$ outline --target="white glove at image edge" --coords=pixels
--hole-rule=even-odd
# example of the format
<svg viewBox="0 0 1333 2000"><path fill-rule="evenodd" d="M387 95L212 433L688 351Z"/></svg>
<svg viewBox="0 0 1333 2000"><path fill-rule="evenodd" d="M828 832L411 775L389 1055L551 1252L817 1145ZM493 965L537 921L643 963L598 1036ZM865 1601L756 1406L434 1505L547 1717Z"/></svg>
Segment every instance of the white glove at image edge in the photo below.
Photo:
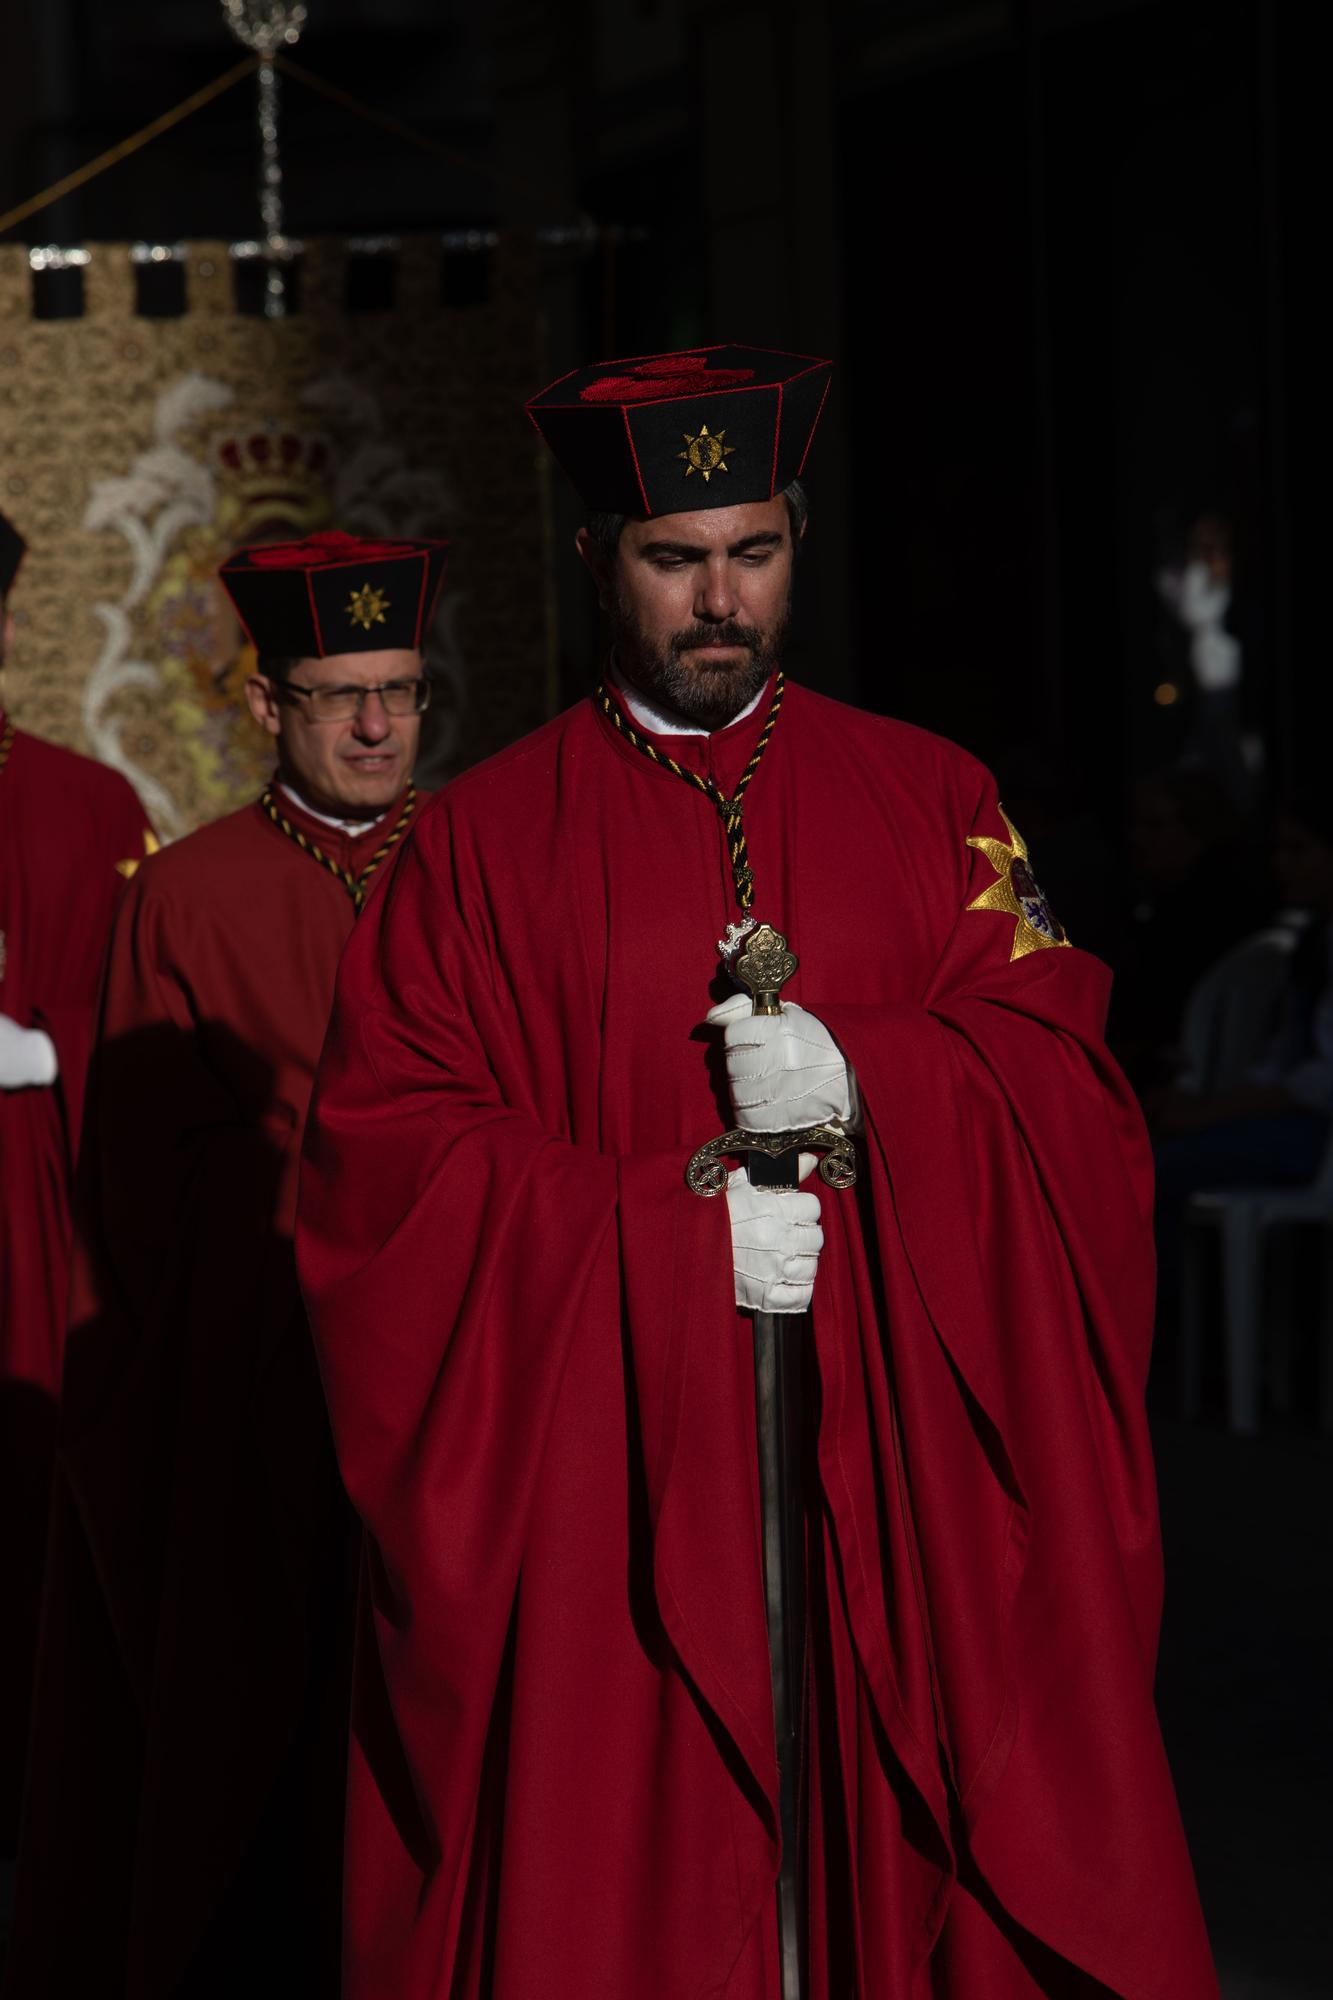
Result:
<svg viewBox="0 0 1333 2000"><path fill-rule="evenodd" d="M23 1027L6 1014L0 1013L0 1088L8 1090L50 1086L56 1081L59 1067L55 1047L49 1035L40 1029Z"/></svg>
<svg viewBox="0 0 1333 2000"><path fill-rule="evenodd" d="M729 1173L726 1193L730 1217L736 1304L745 1311L795 1315L809 1310L819 1257L824 1241L817 1194L752 1185L744 1168ZM814 1169L816 1156L802 1153L800 1163L801 1179Z"/></svg>
<svg viewBox="0 0 1333 2000"><path fill-rule="evenodd" d="M771 1132L835 1122L850 1133L860 1130L860 1107L855 1078L831 1033L816 1016L795 1003L782 1003L779 1015L755 1016L749 996L738 993L708 1011L706 1025L723 1028L727 1079L737 1125L744 1130Z"/></svg>

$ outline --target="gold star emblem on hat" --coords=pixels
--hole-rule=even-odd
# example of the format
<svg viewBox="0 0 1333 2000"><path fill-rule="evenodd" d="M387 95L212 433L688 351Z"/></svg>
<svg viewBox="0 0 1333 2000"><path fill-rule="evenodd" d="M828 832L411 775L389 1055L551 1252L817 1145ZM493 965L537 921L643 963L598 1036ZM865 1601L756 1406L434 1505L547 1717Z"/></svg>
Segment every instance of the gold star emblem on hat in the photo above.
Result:
<svg viewBox="0 0 1333 2000"><path fill-rule="evenodd" d="M127 880L132 879L139 869L142 860L152 856L161 850L161 843L151 829L145 828L142 835L143 845L143 856L124 859L115 863L116 872Z"/></svg>
<svg viewBox="0 0 1333 2000"><path fill-rule="evenodd" d="M1017 918L1010 957L1011 962L1043 948L1068 946L1068 938L1032 874L1026 843L1001 806L1000 814L1011 838L1009 843L987 837L969 837L967 845L984 853L999 878L966 906L968 911L995 911Z"/></svg>
<svg viewBox="0 0 1333 2000"><path fill-rule="evenodd" d="M711 435L706 424L702 424L698 434L683 433L686 449L675 455L686 463L686 478L698 471L706 485L714 473L730 471L724 460L737 449L725 443L725 430Z"/></svg>
<svg viewBox="0 0 1333 2000"><path fill-rule="evenodd" d="M364 630L370 630L373 625L386 623L385 613L390 607L388 597L368 582L352 592L346 608L350 621Z"/></svg>

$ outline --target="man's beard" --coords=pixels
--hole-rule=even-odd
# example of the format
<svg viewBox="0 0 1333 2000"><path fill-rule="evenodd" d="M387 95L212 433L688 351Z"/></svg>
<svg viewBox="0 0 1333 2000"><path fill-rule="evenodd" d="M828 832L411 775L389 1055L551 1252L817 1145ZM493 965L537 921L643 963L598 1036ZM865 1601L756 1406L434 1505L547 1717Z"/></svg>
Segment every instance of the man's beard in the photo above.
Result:
<svg viewBox="0 0 1333 2000"><path fill-rule="evenodd" d="M756 698L781 660L788 619L787 609L769 632L734 621L695 624L673 634L663 647L650 642L627 604L618 599L612 623L617 670L633 688L708 732L724 727ZM712 644L743 648L742 656L711 664L704 658L686 666L682 654Z"/></svg>

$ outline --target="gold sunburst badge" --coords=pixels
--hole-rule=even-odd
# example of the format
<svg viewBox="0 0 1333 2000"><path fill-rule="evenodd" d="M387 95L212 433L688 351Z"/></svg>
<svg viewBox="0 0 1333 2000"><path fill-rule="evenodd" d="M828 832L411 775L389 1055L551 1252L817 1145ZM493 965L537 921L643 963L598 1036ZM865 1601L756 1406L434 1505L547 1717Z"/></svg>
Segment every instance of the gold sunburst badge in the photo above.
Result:
<svg viewBox="0 0 1333 2000"><path fill-rule="evenodd" d="M1009 843L986 837L969 837L967 845L984 853L999 878L966 906L969 911L996 911L1017 919L1010 957L1011 962L1040 949L1068 945L1069 940L1032 874L1026 843L1001 806L1000 814L1011 838Z"/></svg>
<svg viewBox="0 0 1333 2000"><path fill-rule="evenodd" d="M161 844L154 832L146 828L143 832L143 855L122 860L115 863L116 872L127 880L132 879L137 872L143 860L161 851Z"/></svg>
<svg viewBox="0 0 1333 2000"><path fill-rule="evenodd" d="M364 630L370 630L373 625L386 623L385 614L390 607L389 601L383 593L368 582L351 593L346 609L350 622Z"/></svg>
<svg viewBox="0 0 1333 2000"><path fill-rule="evenodd" d="M698 435L683 434L686 449L675 455L685 462L687 478L696 472L700 473L706 485L715 473L730 471L725 460L738 448L725 444L725 430L712 435L706 424L702 424Z"/></svg>

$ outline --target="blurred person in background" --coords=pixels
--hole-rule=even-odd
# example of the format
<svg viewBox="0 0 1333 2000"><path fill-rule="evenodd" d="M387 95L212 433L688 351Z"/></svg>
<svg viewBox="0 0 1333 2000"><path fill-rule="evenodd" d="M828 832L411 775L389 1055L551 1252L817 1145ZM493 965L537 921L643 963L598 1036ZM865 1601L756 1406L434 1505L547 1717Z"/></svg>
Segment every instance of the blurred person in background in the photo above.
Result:
<svg viewBox="0 0 1333 2000"><path fill-rule="evenodd" d="M1183 562L1161 568L1157 576L1158 591L1184 637L1190 692L1188 729L1182 757L1183 766L1205 772L1240 813L1254 808L1264 766L1262 740L1244 730L1242 708L1244 649L1237 629L1235 535L1229 516L1209 510L1194 518L1187 533Z"/></svg>
<svg viewBox="0 0 1333 2000"><path fill-rule="evenodd" d="M1122 892L1122 917L1108 1027L1108 1042L1141 1095L1171 1083L1178 1060L1181 1025L1186 1003L1197 982L1227 949L1261 925L1267 914L1266 895L1254 848L1222 788L1203 770L1168 769L1139 780L1131 793L1128 832L1129 873Z"/></svg>
<svg viewBox="0 0 1333 2000"><path fill-rule="evenodd" d="M303 1125L343 944L400 854L417 806L411 779L428 689L421 650L443 573L444 543L361 542L336 532L237 552L221 575L259 659L246 699L276 751L277 771L260 799L151 857L135 877L114 930L94 1066L38 1682L6 1993L10 1999L202 2000L235 1995L331 2000L338 1994L341 1838L357 1527L340 1486L295 1269L292 1236Z"/></svg>
<svg viewBox="0 0 1333 2000"><path fill-rule="evenodd" d="M1289 797L1275 816L1271 846L1272 875L1284 909L1308 918L1292 956L1278 1030L1246 1082L1220 1092L1166 1091L1152 1104L1160 1203L1169 1214L1194 1190L1215 1187L1303 1185L1315 1178L1327 1148L1333 1111L1333 798L1324 790Z"/></svg>
<svg viewBox="0 0 1333 2000"><path fill-rule="evenodd" d="M98 762L19 731L5 711L0 673L0 1523L0 1612L5 1630L0 1650L0 1856L13 1856L17 1832L69 1281L70 1207L97 988L116 903L138 861L156 844L140 803L124 778ZM0 513L0 670L13 652L16 628L7 604L26 548L17 529Z"/></svg>

